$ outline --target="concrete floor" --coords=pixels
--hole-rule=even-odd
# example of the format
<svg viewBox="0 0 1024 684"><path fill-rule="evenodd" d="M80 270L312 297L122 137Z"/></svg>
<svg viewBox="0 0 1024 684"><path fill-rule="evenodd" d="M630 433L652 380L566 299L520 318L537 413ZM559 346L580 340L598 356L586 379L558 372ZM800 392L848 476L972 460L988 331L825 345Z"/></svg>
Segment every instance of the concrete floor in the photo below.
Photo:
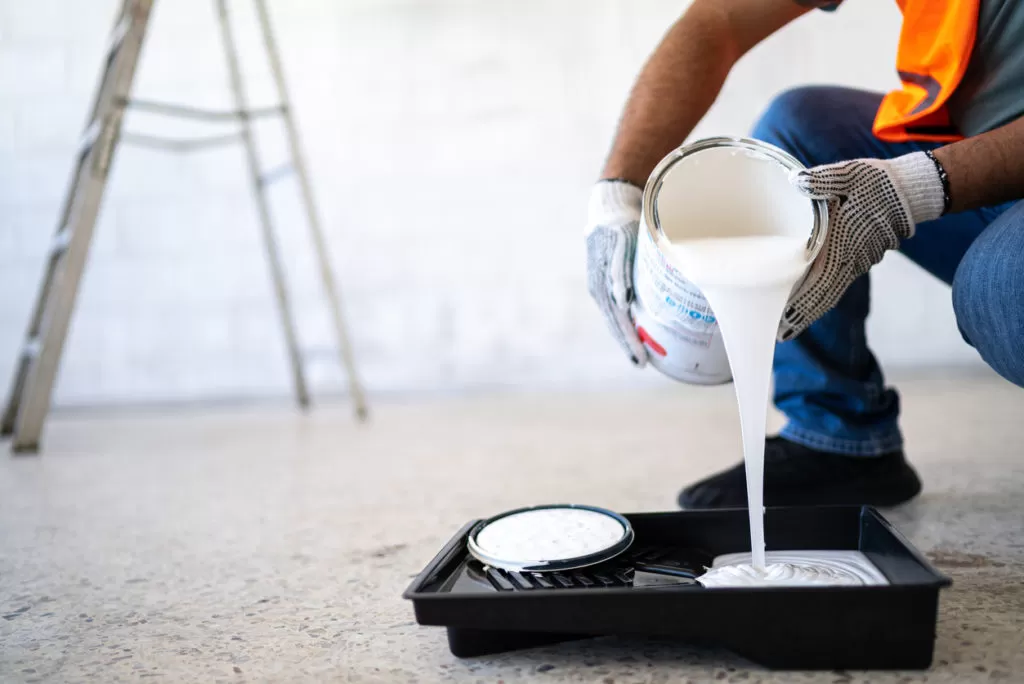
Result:
<svg viewBox="0 0 1024 684"><path fill-rule="evenodd" d="M0 681L177 681L516 682L520 681L617 683L698 681L947 682L1024 679L1024 422L1024 393L993 377L907 377L902 386L909 453L925 479L926 494L889 517L956 582L942 597L935 665L928 673L770 673L725 652L703 650L663 641L607 638L460 662L449 654L443 629L417 626L400 594L422 566L463 522L511 507L551 501L590 502L623 511L671 509L677 486L736 461L740 450L730 388L678 388L624 395L503 396L377 406L372 425L355 427L342 407L326 407L302 417L285 408L213 409L166 413L63 415L52 421L43 457L0 459Z"/></svg>

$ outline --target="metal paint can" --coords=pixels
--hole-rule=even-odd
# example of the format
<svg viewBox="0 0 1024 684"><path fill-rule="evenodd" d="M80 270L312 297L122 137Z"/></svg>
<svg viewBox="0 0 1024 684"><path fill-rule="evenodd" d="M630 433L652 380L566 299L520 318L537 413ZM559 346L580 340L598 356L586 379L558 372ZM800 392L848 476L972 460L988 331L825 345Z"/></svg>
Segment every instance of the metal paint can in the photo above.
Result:
<svg viewBox="0 0 1024 684"><path fill-rule="evenodd" d="M701 140L678 148L663 159L653 171L645 187L633 278L635 296L631 311L637 331L647 350L650 364L669 377L691 384L711 385L728 382L731 378L729 362L716 318L702 293L673 264L671 256L664 247L668 242L658 220L657 200L667 174L678 164L685 164L703 151L728 148L749 158L752 162L777 164L787 173L804 167L799 161L779 148L763 142L745 138L717 137ZM812 204L813 220L808 241L808 261L812 261L823 244L827 225L827 204L818 200L807 200Z"/></svg>

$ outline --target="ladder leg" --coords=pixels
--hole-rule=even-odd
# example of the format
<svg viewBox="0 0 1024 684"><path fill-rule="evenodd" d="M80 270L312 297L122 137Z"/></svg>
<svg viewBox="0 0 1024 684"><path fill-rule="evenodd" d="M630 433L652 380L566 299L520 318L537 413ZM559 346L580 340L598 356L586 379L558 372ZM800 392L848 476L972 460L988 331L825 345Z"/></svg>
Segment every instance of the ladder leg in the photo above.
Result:
<svg viewBox="0 0 1024 684"><path fill-rule="evenodd" d="M69 186L42 284L30 320L25 346L18 361L8 401L0 423L0 434L13 436L12 448L16 453L37 451L76 298L95 224L102 202L109 169L120 133L125 97L130 91L153 0L125 0L114 29L103 76L94 100L89 123Z"/></svg>
<svg viewBox="0 0 1024 684"><path fill-rule="evenodd" d="M28 384L29 375L33 370L33 364L40 355L40 336L43 330L44 315L52 293L64 251L54 244L48 257L43 279L33 308L23 346L17 362L7 403L0 424L0 436L9 436L14 434L17 419ZM80 183L80 172L73 180L66 204L70 204L70 200L74 195L73 189ZM68 235L67 230L56 233L55 243ZM64 213L67 218L71 212L69 207Z"/></svg>
<svg viewBox="0 0 1024 684"><path fill-rule="evenodd" d="M54 240L67 236L65 229L72 215L76 189L82 179L86 161L100 129L100 109L109 90L115 72L116 58L122 46L132 19L131 8L132 0L124 0L111 32L111 37L100 83L94 95L80 144L79 152L68 183ZM17 360L12 382L5 408L0 420L0 436L7 437L14 433L16 420L33 361L38 355L39 339L45 310L59 266L61 251L52 250L48 258L43 277L32 311L22 350Z"/></svg>
<svg viewBox="0 0 1024 684"><path fill-rule="evenodd" d="M19 356L16 362L15 369L4 411L0 420L0 436L7 437L13 435L16 419L21 403L21 398L24 392L28 371L31 361L31 356L26 348Z"/></svg>
<svg viewBox="0 0 1024 684"><path fill-rule="evenodd" d="M290 152L299 184L308 223L317 257L319 274L327 299L338 344L341 363L348 377L349 389L358 419L365 420L368 415L368 410L364 392L357 374L352 347L345 323L338 285L331 264L319 216L316 208L297 129L292 116L290 103L275 39L272 31L265 0L254 0L260 25L279 99L283 105L282 112Z"/></svg>
<svg viewBox="0 0 1024 684"><path fill-rule="evenodd" d="M263 238L275 296L281 317L297 401L302 408L309 406L309 395L305 379L293 315L285 284L282 265L261 177L259 163L252 134L251 122L247 114L248 107L245 89L238 62L236 47L225 0L216 0L219 20L231 85L237 109L240 113L240 132L245 150L248 168Z"/></svg>

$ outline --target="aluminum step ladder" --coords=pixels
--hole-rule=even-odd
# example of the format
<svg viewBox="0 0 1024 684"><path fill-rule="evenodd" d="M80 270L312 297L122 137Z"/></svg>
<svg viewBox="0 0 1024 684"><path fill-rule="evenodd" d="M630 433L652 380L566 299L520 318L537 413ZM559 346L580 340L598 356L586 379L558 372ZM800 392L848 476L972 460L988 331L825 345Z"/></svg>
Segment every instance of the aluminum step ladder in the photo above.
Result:
<svg viewBox="0 0 1024 684"><path fill-rule="evenodd" d="M295 323L265 191L267 186L282 175L281 168L268 173L262 172L252 130L253 118L276 115L283 123L291 160L287 169L296 175L335 335L341 365L347 375L349 393L358 419L363 421L368 414L365 396L356 372L354 358L343 315L338 287L328 255L285 85L279 55L264 0L253 0L279 103L276 107L249 108L226 0L215 0L235 107L228 111L211 111L184 106L131 99L132 83L155 0L124 0L110 37L100 81L83 135L22 351L17 361L8 400L0 422L0 436L10 436L15 453L37 452L74 306L111 165L119 143L153 146L179 152L240 141L243 145L275 297L283 329L295 396L300 407L308 407L310 400ZM121 132L123 117L128 108L205 121L236 121L238 131L230 135L179 141Z"/></svg>

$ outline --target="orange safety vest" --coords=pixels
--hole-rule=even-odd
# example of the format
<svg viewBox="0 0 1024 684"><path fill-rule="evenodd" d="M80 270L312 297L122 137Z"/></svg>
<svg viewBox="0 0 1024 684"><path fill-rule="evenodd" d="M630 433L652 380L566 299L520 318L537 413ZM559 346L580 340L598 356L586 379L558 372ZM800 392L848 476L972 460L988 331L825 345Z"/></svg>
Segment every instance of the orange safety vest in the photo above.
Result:
<svg viewBox="0 0 1024 684"><path fill-rule="evenodd" d="M883 140L893 142L916 140L945 142L958 140L963 137L952 125L945 104L960 82L967 67L977 32L979 0L896 0L904 16L897 54L897 71L903 87L888 93L882 101L873 125L874 135Z"/></svg>

